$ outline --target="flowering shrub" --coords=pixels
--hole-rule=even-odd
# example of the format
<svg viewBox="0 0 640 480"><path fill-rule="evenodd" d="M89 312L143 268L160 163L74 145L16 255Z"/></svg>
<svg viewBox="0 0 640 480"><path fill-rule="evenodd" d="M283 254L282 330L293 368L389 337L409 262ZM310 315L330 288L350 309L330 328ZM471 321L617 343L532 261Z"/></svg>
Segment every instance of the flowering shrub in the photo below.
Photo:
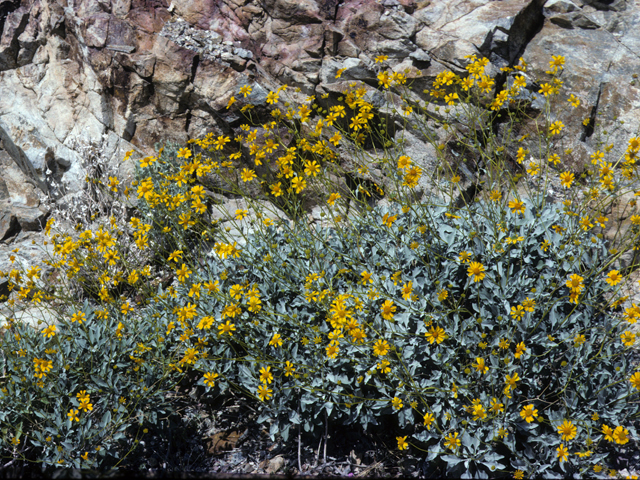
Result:
<svg viewBox="0 0 640 480"><path fill-rule="evenodd" d="M276 108L284 89L268 94L274 120L254 129L246 123L236 138L206 136L183 147L169 145L139 162L133 190L138 202L134 215L97 226L80 225L76 235L52 233L54 220L47 225L56 252L49 266L59 275L55 290L45 287L37 270L8 272L15 293L9 304L27 300L50 310L58 321L38 330L14 321L6 327L3 342L2 455L49 465L113 466L125 458L148 428L156 428L176 413L181 389L194 387L205 396L234 389L255 401L272 434L288 440L293 431L323 432L327 422L373 431L380 422L395 424L398 450L419 453L431 469L452 477L514 474L516 478L547 476L595 476L613 464L617 447L636 443L637 391L640 387L634 328L640 309L622 294L632 269L619 266L637 238L639 217L611 243L602 233L610 205L633 185L639 142L635 137L615 169L598 150L592 164L600 170L580 177L557 166L561 161L554 139L565 126L543 115L545 161L532 159L521 173L507 175L508 154L503 144L523 120L518 109L526 83L521 62L510 74L507 88L488 98L495 84L484 72L486 60L471 58L465 79L447 71L439 74L429 94L438 105L416 103L402 73L380 70L378 91L352 84L334 104ZM451 143L464 144L478 171L470 190L436 139L440 164L425 187L422 167L395 146L375 95L383 95L394 114L417 121L413 128L429 134L423 120L442 107L446 116L435 115L442 126L463 122L468 136L452 132ZM559 92L562 57L553 57L549 82L537 92L548 101ZM563 204L547 201L544 187L555 181L566 193ZM487 128L499 116L510 126L499 135ZM513 164L522 164L528 152L513 148ZM340 147L352 152L349 161L340 162ZM312 223L305 212L315 205L318 214ZM125 197L112 180L109 190ZM251 94L251 86L242 87L243 99ZM251 116L250 103L240 109ZM379 147L385 155L367 153Z"/></svg>

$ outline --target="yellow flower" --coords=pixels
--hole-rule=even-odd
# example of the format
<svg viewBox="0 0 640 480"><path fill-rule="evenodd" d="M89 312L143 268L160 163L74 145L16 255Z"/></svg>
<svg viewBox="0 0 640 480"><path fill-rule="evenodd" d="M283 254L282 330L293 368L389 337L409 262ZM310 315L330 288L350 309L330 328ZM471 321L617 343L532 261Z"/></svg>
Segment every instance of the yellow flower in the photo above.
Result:
<svg viewBox="0 0 640 480"><path fill-rule="evenodd" d="M269 343L270 346L278 347L282 346L283 342L283 341L279 333L275 333Z"/></svg>
<svg viewBox="0 0 640 480"><path fill-rule="evenodd" d="M56 335L55 330L56 332L56 327L55 325L51 325L43 330L42 332L44 337L50 338Z"/></svg>
<svg viewBox="0 0 640 480"><path fill-rule="evenodd" d="M76 394L76 396L79 402L89 401L90 399L90 395L86 393L86 390L82 390Z"/></svg>
<svg viewBox="0 0 640 480"><path fill-rule="evenodd" d="M384 86L384 88L389 88L389 87L391 83L392 79L388 72L384 71L385 72L380 72L377 76L380 85Z"/></svg>
<svg viewBox="0 0 640 480"><path fill-rule="evenodd" d="M192 156L192 152L191 151L188 147L183 147L185 148L180 148L177 153L177 157L179 158L183 158L187 159L191 157Z"/></svg>
<svg viewBox="0 0 640 480"><path fill-rule="evenodd" d="M332 206L334 205L337 200L341 198L341 195L338 193L332 193L329 197L327 201L328 204Z"/></svg>
<svg viewBox="0 0 640 480"><path fill-rule="evenodd" d="M560 176L561 184L566 188L570 188L575 178L574 174L570 172L564 172L560 174Z"/></svg>
<svg viewBox="0 0 640 480"><path fill-rule="evenodd" d="M494 201L495 202L500 201L502 197L502 193L498 190L492 190L490 193L490 200Z"/></svg>
<svg viewBox="0 0 640 480"><path fill-rule="evenodd" d="M585 336L581 334L578 334L574 339L574 345L577 347L581 346L586 340Z"/></svg>
<svg viewBox="0 0 640 480"><path fill-rule="evenodd" d="M447 336L444 329L436 326L432 326L429 331L425 333L428 341L432 344L434 343L439 344L447 338Z"/></svg>
<svg viewBox="0 0 640 480"><path fill-rule="evenodd" d="M295 190L295 193L298 194L306 188L307 184L305 179L301 177L294 177L291 183L291 187Z"/></svg>
<svg viewBox="0 0 640 480"><path fill-rule="evenodd" d="M335 77L336 79L340 78L343 73L348 69L346 68L342 68L338 70L337 71Z"/></svg>
<svg viewBox="0 0 640 480"><path fill-rule="evenodd" d="M256 173L252 170L246 168L245 167L241 173L241 178L244 182L248 182L256 178Z"/></svg>
<svg viewBox="0 0 640 480"><path fill-rule="evenodd" d="M389 215L387 212L383 217L383 224L389 228L391 228L392 224L397 220L397 216L396 215L390 216Z"/></svg>
<svg viewBox="0 0 640 480"><path fill-rule="evenodd" d="M285 366L285 377L293 376L295 371L295 369L290 361L286 361Z"/></svg>
<svg viewBox="0 0 640 480"><path fill-rule="evenodd" d="M386 55L378 55L375 59L375 63L382 63L387 60L388 60L388 56ZM405 436L404 438L406 438Z"/></svg>
<svg viewBox="0 0 640 480"><path fill-rule="evenodd" d="M576 437L577 433L577 428L571 421L565 420L558 428L558 432L561 436L562 440L565 441L570 440Z"/></svg>
<svg viewBox="0 0 640 480"><path fill-rule="evenodd" d="M410 281L404 285L403 286L402 291L402 295L403 299L407 301L411 299L412 295L411 295L413 287L412 286L412 281Z"/></svg>
<svg viewBox="0 0 640 480"><path fill-rule="evenodd" d="M473 419L474 420L483 420L487 415L486 411L482 405L480 404L475 404L472 409Z"/></svg>
<svg viewBox="0 0 640 480"><path fill-rule="evenodd" d="M554 71L558 68L562 68L565 62L565 58L562 56L557 56L553 55L552 57L552 61L550 62L550 66Z"/></svg>
<svg viewBox="0 0 640 480"><path fill-rule="evenodd" d="M392 406L393 406L395 410L399 410L403 407L403 403L401 399L398 397L394 397L392 400Z"/></svg>
<svg viewBox="0 0 640 480"><path fill-rule="evenodd" d="M261 401L269 400L272 396L272 390L268 388L268 386L263 384L258 387L258 391L257 392L259 397Z"/></svg>
<svg viewBox="0 0 640 480"><path fill-rule="evenodd" d="M408 444L406 441L407 436L402 436L404 437L396 437L397 442L398 444L398 448L399 450L403 450L408 449Z"/></svg>
<svg viewBox="0 0 640 480"><path fill-rule="evenodd" d="M545 83L543 84L542 84L541 88L538 93L542 93L545 97L552 93L554 90L554 89L550 84L546 83Z"/></svg>
<svg viewBox="0 0 640 480"><path fill-rule="evenodd" d="M613 437L614 431L612 428L605 424L603 424L602 427L602 432L604 435L606 440L610 442L614 442L614 438Z"/></svg>
<svg viewBox="0 0 640 480"><path fill-rule="evenodd" d="M535 307L536 301L528 297L527 296L523 302L522 300L522 305L525 310L529 312L533 312Z"/></svg>
<svg viewBox="0 0 640 480"><path fill-rule="evenodd" d="M373 349L374 355L379 356L384 356L388 353L389 349L389 344L386 340L382 340L380 339L374 344Z"/></svg>
<svg viewBox="0 0 640 480"><path fill-rule="evenodd" d="M448 297L448 291L443 289L439 291L437 296L438 300L442 302L443 301Z"/></svg>
<svg viewBox="0 0 640 480"><path fill-rule="evenodd" d="M549 129L551 134L559 134L562 129L564 126L563 122L559 121L555 121L550 125Z"/></svg>
<svg viewBox="0 0 640 480"><path fill-rule="evenodd" d="M458 448L461 444L461 440L458 437L458 432L453 432L448 434L445 438L445 447L450 448L448 449L454 450Z"/></svg>
<svg viewBox="0 0 640 480"><path fill-rule="evenodd" d="M198 350L194 348L187 348L183 357L179 362L180 364L184 364L185 363L189 365L195 363L196 359L197 361Z"/></svg>
<svg viewBox="0 0 640 480"><path fill-rule="evenodd" d="M273 379L273 375L271 372L271 368L272 367L268 366L266 367L262 367L260 370L260 380L265 384L269 384L271 383Z"/></svg>
<svg viewBox="0 0 640 480"><path fill-rule="evenodd" d="M463 263L467 263L469 260L471 256L471 255L469 252L463 251L459 254L458 259L459 261Z"/></svg>
<svg viewBox="0 0 640 480"><path fill-rule="evenodd" d="M230 320L227 320L226 324L222 324L218 326L219 331L219 335L221 335L227 333L231 336L233 335L233 331L237 330L236 329L235 324L230 323Z"/></svg>
<svg viewBox="0 0 640 480"><path fill-rule="evenodd" d="M87 397L80 400L79 409L86 413L88 411L94 410L93 409L93 404L90 403L90 399Z"/></svg>
<svg viewBox="0 0 640 480"><path fill-rule="evenodd" d="M134 310L132 306L131 307L128 301L124 303L123 303L121 307L121 311L123 315L125 315Z"/></svg>
<svg viewBox="0 0 640 480"><path fill-rule="evenodd" d="M86 315L82 312L77 312L72 316L71 321L73 324L76 320L80 324L82 324L86 319Z"/></svg>
<svg viewBox="0 0 640 480"><path fill-rule="evenodd" d="M394 305L392 300L387 300L382 304L381 309L381 314L383 319L388 320L392 320L397 307L395 306Z"/></svg>
<svg viewBox="0 0 640 480"><path fill-rule="evenodd" d="M562 443L556 450L557 450L557 458L558 456L560 462L564 462L568 459L569 453L568 451Z"/></svg>
<svg viewBox="0 0 640 480"><path fill-rule="evenodd" d="M629 442L629 437L628 439L629 432L628 430L621 426L617 426L614 431L612 437L613 435L613 438L617 444L625 444Z"/></svg>
<svg viewBox="0 0 640 480"><path fill-rule="evenodd" d="M390 372L391 368L389 367L390 363L388 360L384 359L377 364L376 368L382 372L380 373L386 374Z"/></svg>
<svg viewBox="0 0 640 480"><path fill-rule="evenodd" d="M235 219L237 220L241 220L248 216L248 210L240 209L236 209L235 214Z"/></svg>
<svg viewBox="0 0 640 480"><path fill-rule="evenodd" d="M511 310L510 315L517 321L521 321L525 313L524 307L521 305L516 305L518 306L511 307Z"/></svg>
<svg viewBox="0 0 640 480"><path fill-rule="evenodd" d="M180 259L183 253L181 250L176 250L170 254L168 258L168 261L176 261Z"/></svg>
<svg viewBox="0 0 640 480"><path fill-rule="evenodd" d="M482 374L488 373L489 367L485 365L485 362L483 358L477 356L476 360L476 364L473 365L476 370Z"/></svg>
<svg viewBox="0 0 640 480"><path fill-rule="evenodd" d="M244 85L246 86L241 87L239 91L239 93L243 94L243 97L246 98L252 91L252 87L248 85Z"/></svg>
<svg viewBox="0 0 640 480"><path fill-rule="evenodd" d="M223 149L225 144L231 141L229 137L222 136L218 136L218 138L211 143L215 146L215 150L219 150ZM198 176L200 175L198 172Z"/></svg>
<svg viewBox="0 0 640 480"><path fill-rule="evenodd" d="M490 407L489 407L493 414L497 414L496 415L502 411L504 411L504 404L500 403L497 398L492 398Z"/></svg>
<svg viewBox="0 0 640 480"><path fill-rule="evenodd" d="M431 428L432 423L436 422L435 421L435 418L432 413L426 413L424 416L424 427L425 425L429 431Z"/></svg>
<svg viewBox="0 0 640 480"><path fill-rule="evenodd" d="M515 389L516 387L516 382L517 382L521 380L517 371L512 375L506 375L505 377L505 381L507 385L511 389Z"/></svg>
<svg viewBox="0 0 640 480"><path fill-rule="evenodd" d="M513 213L517 213L524 214L526 208L523 202L518 199L514 199L510 201L509 200L508 206L512 211Z"/></svg>
<svg viewBox="0 0 640 480"><path fill-rule="evenodd" d="M520 147L517 152L517 156L516 159L519 164L523 164L522 163L527 153L529 153L530 152L522 147Z"/></svg>
<svg viewBox="0 0 640 480"><path fill-rule="evenodd" d="M338 353L339 353L339 348L338 346L334 344L330 344L330 345L326 347L326 353L327 357L331 359L335 359L336 358Z"/></svg>
<svg viewBox="0 0 640 480"><path fill-rule="evenodd" d="M537 409L534 408L534 405L527 405L521 410L520 415L527 423L530 423L534 421L534 417L538 417Z"/></svg>
<svg viewBox="0 0 640 480"><path fill-rule="evenodd" d="M455 99L456 101L459 97L458 94L454 92L454 93L446 95L445 96L444 98L446 103L451 106L453 106L455 103Z"/></svg>
<svg viewBox="0 0 640 480"><path fill-rule="evenodd" d="M77 409L75 409L71 408L67 415L72 423L74 421L79 422L80 420L78 416L79 410Z"/></svg>
<svg viewBox="0 0 640 480"><path fill-rule="evenodd" d="M620 274L618 270L611 270L607 275L606 281L609 285L614 286L621 282L623 277Z"/></svg>
<svg viewBox="0 0 640 480"><path fill-rule="evenodd" d="M277 183L270 186L271 192L275 197L278 197L282 195L283 193L281 185L281 181Z"/></svg>
<svg viewBox="0 0 640 480"><path fill-rule="evenodd" d="M629 331L626 331L620 335L622 341L624 345L629 347L634 345L636 336L635 334Z"/></svg>
<svg viewBox="0 0 640 480"><path fill-rule="evenodd" d="M577 293L581 292L584 287L583 283L583 277L580 276L576 274L572 274L569 279L568 281L567 279L566 286L573 292L577 292Z"/></svg>
<svg viewBox="0 0 640 480"><path fill-rule="evenodd" d="M574 108L579 106L580 104L580 99L578 98L573 94L572 93L567 101L572 104L572 105Z"/></svg>
<svg viewBox="0 0 640 480"><path fill-rule="evenodd" d="M373 283L373 280L371 279L372 275L370 272L369 274L366 270L361 273L362 279L362 284L365 285L368 283Z"/></svg>
<svg viewBox="0 0 640 480"><path fill-rule="evenodd" d="M402 169L402 170L406 169L410 167L412 162L411 161L410 157L403 155L398 158L398 162L397 165L398 169Z"/></svg>
<svg viewBox="0 0 640 480"><path fill-rule="evenodd" d="M551 163L555 164L553 165L558 165L559 162L560 164L560 158L558 154L554 153L548 158L548 162ZM561 176L561 181L562 179L562 174Z"/></svg>
<svg viewBox="0 0 640 480"><path fill-rule="evenodd" d="M524 471L517 469L514 474L514 479L517 480L522 480L524 477Z"/></svg>
<svg viewBox="0 0 640 480"><path fill-rule="evenodd" d="M279 92L275 91L277 92L269 92L269 93L266 100L268 104L274 104L278 102L279 96Z"/></svg>
<svg viewBox="0 0 640 480"><path fill-rule="evenodd" d="M594 451L588 450L584 452L575 452L575 455L581 458L586 458L592 455Z"/></svg>
<svg viewBox="0 0 640 480"><path fill-rule="evenodd" d="M634 388L640 390L640 372L635 372L629 379L630 382Z"/></svg>
<svg viewBox="0 0 640 480"><path fill-rule="evenodd" d="M307 161L305 164L305 169L304 171L306 176L317 176L320 170L320 166L314 161Z"/></svg>
<svg viewBox="0 0 640 480"><path fill-rule="evenodd" d="M176 270L176 273L178 277L178 279L181 283L185 281L190 275L193 272L184 264L182 264L180 268Z"/></svg>
<svg viewBox="0 0 640 480"><path fill-rule="evenodd" d="M519 75L515 77L514 82L514 84L518 89L526 87L526 80L524 76L520 75Z"/></svg>
<svg viewBox="0 0 640 480"><path fill-rule="evenodd" d="M473 276L473 283L483 280L485 277L485 267L481 263L477 262L471 262L468 268L468 276L471 277Z"/></svg>

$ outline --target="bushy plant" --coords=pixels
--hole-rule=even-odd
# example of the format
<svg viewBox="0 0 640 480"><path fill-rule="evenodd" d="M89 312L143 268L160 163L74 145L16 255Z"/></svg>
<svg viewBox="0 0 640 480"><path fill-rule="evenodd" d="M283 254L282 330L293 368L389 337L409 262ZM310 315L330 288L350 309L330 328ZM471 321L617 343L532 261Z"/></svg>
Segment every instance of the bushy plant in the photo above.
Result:
<svg viewBox="0 0 640 480"><path fill-rule="evenodd" d="M167 145L155 156L141 159L136 171L137 212L126 223L115 220L75 235L53 235L56 256L49 265L60 274L57 290L45 292L36 273L7 272L20 298L45 303L59 321L40 331L13 321L3 336L3 455L50 465L114 465L134 446L144 428L155 426L176 412L176 386L193 386L206 396L233 388L260 404L260 422L269 423L271 434L289 439L293 431L324 432L328 422L372 430L383 421L396 427L397 448L420 454L431 467L452 476L599 476L620 445L635 444L639 376L633 326L640 316L640 307L629 303L621 290L635 265L619 262L637 240L639 217L611 243L603 233L610 205L634 186L640 141L634 137L615 168L598 150L593 163L598 169L576 180L575 174L557 167L561 122L550 120L551 97L558 95L562 58L552 58L552 82L541 85L537 101L546 101L541 121L523 116L527 100L522 62L509 74L505 90L493 92L495 81L484 75L485 60L471 57L466 78L444 71L427 92L436 102L425 104L408 88L406 75L381 69L379 90L352 84L340 98L281 111L276 108L284 89L269 94L273 120L256 129L244 124L229 154L230 138L208 136L183 147ZM390 123L396 115L435 144L440 164L427 185L421 167L396 146ZM502 145L528 121L540 127L539 158L518 169L529 152ZM433 119L451 133L450 144L474 159L476 176L466 175L425 121ZM563 203L547 201L546 186L553 183L566 193ZM69 293L84 297L80 305ZM306 214L315 205L313 222ZM241 110L251 116L249 103Z"/></svg>

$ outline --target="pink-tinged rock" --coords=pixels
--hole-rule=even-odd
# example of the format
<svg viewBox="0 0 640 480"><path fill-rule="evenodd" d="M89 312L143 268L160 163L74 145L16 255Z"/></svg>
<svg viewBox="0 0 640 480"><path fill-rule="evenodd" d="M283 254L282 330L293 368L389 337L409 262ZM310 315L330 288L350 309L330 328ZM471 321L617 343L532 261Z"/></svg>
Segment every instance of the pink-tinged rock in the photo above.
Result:
<svg viewBox="0 0 640 480"><path fill-rule="evenodd" d="M193 83L194 87L194 91L192 97L199 108L204 108L208 107L217 111L221 111L225 110L230 97L234 95L242 85L246 83L246 76L236 71L232 68L223 66L218 62L205 59L199 63Z"/></svg>
<svg viewBox="0 0 640 480"><path fill-rule="evenodd" d="M160 32L165 23L172 15L164 7L160 7L155 9L149 10L142 8L137 8L132 10L126 15L126 19L134 26L146 32L151 34Z"/></svg>
<svg viewBox="0 0 640 480"><path fill-rule="evenodd" d="M102 13L110 13L111 9L111 0L81 0L75 2L72 8L77 16L81 18L88 18L94 15ZM59 2L62 3L71 3L69 2ZM70 5L64 5L67 6L72 6Z"/></svg>
<svg viewBox="0 0 640 480"><path fill-rule="evenodd" d="M41 20L41 5L39 0L37 0L32 6L29 13L29 20L23 32L18 37L19 52L17 58L17 65L20 66L26 65L31 62L38 47L45 43L46 39L40 24Z"/></svg>
<svg viewBox="0 0 640 480"><path fill-rule="evenodd" d="M16 62L19 46L18 37L27 25L29 16L27 7L22 6L7 15L5 20L1 38L0 39L0 71L16 68Z"/></svg>
<svg viewBox="0 0 640 480"><path fill-rule="evenodd" d="M192 77L192 69L194 64L195 52L181 47L165 37L157 36L155 45L151 53L156 56L156 63L153 78L153 82L156 88L156 96L166 96L170 98L174 101L178 101L183 94Z"/></svg>
<svg viewBox="0 0 640 480"><path fill-rule="evenodd" d="M110 15L106 13L98 13L91 16L85 20L84 37L86 45L90 47L101 48L105 46L109 31Z"/></svg>
<svg viewBox="0 0 640 480"><path fill-rule="evenodd" d="M119 17L123 17L130 11L131 7L131 0L112 0L112 13Z"/></svg>
<svg viewBox="0 0 640 480"><path fill-rule="evenodd" d="M111 15L107 40L107 45L124 45L135 46L136 44L137 36L133 27L125 20L112 16Z"/></svg>
<svg viewBox="0 0 640 480"><path fill-rule="evenodd" d="M336 26L340 27L345 34L351 38L354 38L359 35L364 35L368 34L371 27L378 24L385 8L375 0L351 0L343 3L338 9L335 21Z"/></svg>
<svg viewBox="0 0 640 480"><path fill-rule="evenodd" d="M187 114L181 114L174 116L164 116L145 118L140 119L136 125L135 136L132 138L131 143L145 151L153 151L154 145L157 143L175 142L173 143L185 144L188 139L187 134Z"/></svg>
<svg viewBox="0 0 640 480"><path fill-rule="evenodd" d="M176 0L171 2L175 9L175 13L189 23L204 29L208 29L214 16L219 10L221 2L206 0Z"/></svg>
<svg viewBox="0 0 640 480"><path fill-rule="evenodd" d="M153 74L156 60L155 56L151 54L139 53L130 54L118 53L113 58L124 67L134 70L140 77L145 78L151 77Z"/></svg>
<svg viewBox="0 0 640 480"><path fill-rule="evenodd" d="M301 24L320 23L328 18L321 12L319 4L324 3L313 0L265 0L265 11L269 12L271 17L285 20L290 24L294 25Z"/></svg>

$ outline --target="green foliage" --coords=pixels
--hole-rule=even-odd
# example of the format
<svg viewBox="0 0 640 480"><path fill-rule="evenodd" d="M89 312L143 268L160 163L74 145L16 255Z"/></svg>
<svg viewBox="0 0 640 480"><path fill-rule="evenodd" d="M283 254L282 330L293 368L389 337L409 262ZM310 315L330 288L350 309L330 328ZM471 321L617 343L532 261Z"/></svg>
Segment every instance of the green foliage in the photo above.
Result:
<svg viewBox="0 0 640 480"><path fill-rule="evenodd" d="M211 345L199 368L221 374L220 389L230 384L256 396L262 384L260 370L271 368L273 398L263 402L262 421L271 421L271 432L288 437L297 424L306 432L322 427L324 412L336 424L360 424L364 430L380 422L382 416L397 416L398 433L411 433L409 442L434 462L446 462L448 475L477 474L518 466L535 475L549 475L553 471L586 473L586 469L602 460L612 448L602 435L603 426L628 425L632 438L636 431L629 423L638 411L628 379L633 371L632 350L623 346L620 337L626 326L610 308L612 288L602 277L601 267L609 256L601 242L582 230L577 222L549 207L539 210L530 206L523 216L508 213L495 223L496 207L480 203L452 218L444 207L419 204L403 215L395 204L387 213L399 216L391 228L381 227L383 214L379 208L354 219L350 228L340 231L282 224L250 239L239 257L211 261L191 279L195 284L225 274L217 297L200 303L201 312L224 320L224 306L237 305L243 312L231 319L236 328L231 335L220 336L214 325L202 333ZM566 419L576 425L578 433L569 443L578 453L593 452L586 460L575 456L559 465L556 450L563 442L557 428ZM584 277L584 287L575 303L565 282L574 273ZM483 280L474 283L468 272L472 260L488 266ZM343 328L336 358L327 358L336 325ZM164 310L189 303L187 284ZM540 413L535 422L527 423L519 413L530 403ZM447 339L437 343L426 336L432 327L442 327ZM381 308L386 299L397 306L392 318L384 320ZM463 441L459 448L447 449L444 439L453 432ZM259 312L246 310L251 291L262 301ZM373 346L380 340L389 344L387 355L375 355ZM372 285L362 285L362 271L371 273ZM427 413L435 418L429 430L423 425ZM485 360L488 372L479 372L477 358ZM269 343L279 334L287 348ZM517 321L518 306L527 305L531 305ZM506 392L507 377L520 379ZM564 233L550 233L554 224L565 227ZM466 263L458 259L461 252L471 253ZM287 361L295 368L295 374L287 376ZM482 406L479 417L472 412L475 404ZM401 399L402 408L393 407L393 398ZM506 238L523 237L510 246ZM437 297L444 289L449 295L441 300ZM238 287L236 297L229 295L234 286ZM197 330L197 317L189 326ZM518 344L527 349L519 356ZM340 319L340 299L344 305Z"/></svg>
<svg viewBox="0 0 640 480"><path fill-rule="evenodd" d="M134 449L146 428L158 426L174 413L177 405L167 390L177 379L170 377L167 362L171 360L157 332L167 329L161 318L150 316L141 321L133 320L117 312L103 319L97 318L98 312L86 302L76 311L68 311L61 315L53 336L16 321L4 335L2 368L5 374L0 402L0 420L3 426L1 439L3 455L31 462L42 462L43 467L60 465L86 468L96 465L106 467L118 465L127 452ZM72 322L73 314L85 313L84 320ZM37 368L38 359L50 362L43 368ZM83 404L85 393L88 401Z"/></svg>
<svg viewBox="0 0 640 480"><path fill-rule="evenodd" d="M594 153L599 178L585 174L579 187L570 171L557 175L566 194L563 204L546 202L546 187L557 181L555 137L565 125L549 120L550 101L546 101L539 151L549 159L531 160L520 174L508 175L510 153L521 164L528 151L500 146L525 120L518 96L526 83L523 77L510 78L511 87L487 99L495 81L482 74L486 61L472 58L465 80L448 71L438 75L430 94L446 108L422 108L405 86L405 75L381 71L377 79L395 114L419 113L412 128L430 138L423 120L428 118L449 130L452 123L461 122L469 134L453 134L449 142L474 159L478 176L464 188L444 144L432 139L440 162L428 188L420 183L424 169L395 146L365 87L349 86L336 105L273 111L273 121L253 130L245 125L232 154L223 151L230 138L208 136L191 147L166 146L155 156L140 160L135 183L123 191L110 179L109 188L122 200L137 196L133 217L114 216L100 225L78 224L78 233L52 234L53 219L46 227L55 247L48 278L57 273L55 288L46 285L37 270L7 272L13 292L9 305L28 302L47 311L56 321L42 330L11 320L2 336L1 456L49 466L119 467L150 428L160 432L179 413L187 390L209 397L234 389L259 404L261 422L286 441L299 431L321 435L329 422L371 432L392 424L398 448L420 454L431 468L447 475L480 478L511 473L533 477L592 476L613 463L619 445L635 444L640 382L632 325L640 318L640 307L628 303L622 289L630 272L618 266L637 240L640 215L611 243L603 233L608 208L633 185L640 140L632 139L618 170ZM544 83L539 93L557 96L558 82ZM344 163L330 146L342 145L351 155ZM315 206L320 218L309 222L304 208ZM508 122L498 138L493 125ZM553 76L563 63L554 56ZM267 97L278 103L281 90ZM239 148L246 140L249 159Z"/></svg>

